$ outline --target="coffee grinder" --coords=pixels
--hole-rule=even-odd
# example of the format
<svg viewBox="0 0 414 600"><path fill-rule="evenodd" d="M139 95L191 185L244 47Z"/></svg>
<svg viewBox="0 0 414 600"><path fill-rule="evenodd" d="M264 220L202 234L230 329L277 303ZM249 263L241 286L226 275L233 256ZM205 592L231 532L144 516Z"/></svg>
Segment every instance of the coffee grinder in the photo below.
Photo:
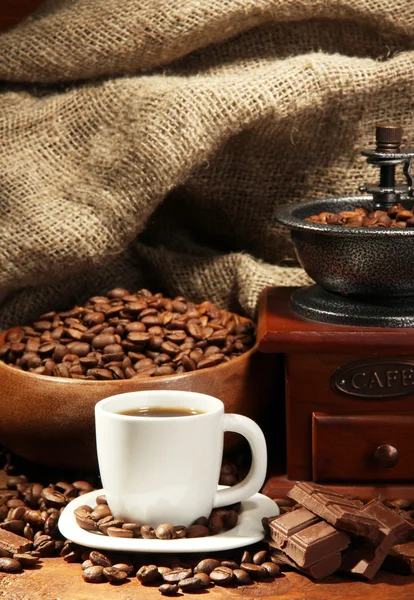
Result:
<svg viewBox="0 0 414 600"><path fill-rule="evenodd" d="M399 126L381 125L376 128L376 148L362 152L368 163L380 168L380 184L365 186L366 195L308 201L281 207L275 212L278 222L289 228L299 261L316 284L302 288L265 288L259 302L258 340L260 352L283 355L285 376L286 435L286 473L277 472L267 481L264 492L274 498L284 497L297 480L313 481L366 499L382 493L387 498L414 498L414 228L359 227L324 224L304 219L323 212L336 214L361 207L371 211L388 209L399 204L407 210L413 209L414 197L411 164L414 152L401 146L402 130ZM395 171L402 166L406 185L396 186Z"/></svg>

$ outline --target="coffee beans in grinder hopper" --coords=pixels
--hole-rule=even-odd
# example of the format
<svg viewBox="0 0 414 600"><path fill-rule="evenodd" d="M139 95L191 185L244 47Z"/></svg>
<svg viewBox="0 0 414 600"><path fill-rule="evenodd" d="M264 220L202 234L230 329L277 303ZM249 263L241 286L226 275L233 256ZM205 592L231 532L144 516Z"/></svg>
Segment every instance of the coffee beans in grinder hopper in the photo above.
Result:
<svg viewBox="0 0 414 600"><path fill-rule="evenodd" d="M414 227L414 215L413 210L406 210L402 204L398 204L391 207L386 211L381 210L369 211L361 207L356 207L355 209L338 213L323 212L306 218L306 221L322 224L343 226L348 227L388 228L395 229L401 229Z"/></svg>
<svg viewBox="0 0 414 600"><path fill-rule="evenodd" d="M103 296L93 296L85 304L63 312L52 311L40 316L34 323L9 331L0 350L0 359L18 369L44 375L87 380L111 380L152 377L178 374L208 368L231 360L249 350L255 342L255 327L253 322L236 314L220 309L207 300L197 305L184 297L166 298L160 293L153 294L144 288L132 294L127 289L115 288Z"/></svg>

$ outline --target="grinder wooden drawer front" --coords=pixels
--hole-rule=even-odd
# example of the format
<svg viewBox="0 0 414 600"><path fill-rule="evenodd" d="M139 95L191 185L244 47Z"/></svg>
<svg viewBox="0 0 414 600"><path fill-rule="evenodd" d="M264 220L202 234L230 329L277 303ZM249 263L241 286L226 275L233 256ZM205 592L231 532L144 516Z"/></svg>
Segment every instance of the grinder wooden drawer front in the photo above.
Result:
<svg viewBox="0 0 414 600"><path fill-rule="evenodd" d="M339 481L414 481L414 416L406 415L333 415L315 412L313 416L312 431L312 451L313 479L320 482Z"/></svg>

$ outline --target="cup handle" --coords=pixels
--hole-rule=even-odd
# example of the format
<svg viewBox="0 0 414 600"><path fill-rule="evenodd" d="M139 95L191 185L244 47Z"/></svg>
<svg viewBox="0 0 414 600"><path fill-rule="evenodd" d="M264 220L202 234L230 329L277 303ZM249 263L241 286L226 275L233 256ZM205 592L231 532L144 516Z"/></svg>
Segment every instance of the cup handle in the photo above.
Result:
<svg viewBox="0 0 414 600"><path fill-rule="evenodd" d="M232 504L243 501L249 498L260 490L265 480L267 468L267 450L265 438L263 433L259 426L250 418L236 414L224 414L222 418L223 430L238 433L244 436L247 440L250 446L252 455L252 462L250 470L244 480L235 485L225 489L217 491L214 498L213 506L216 508Z"/></svg>

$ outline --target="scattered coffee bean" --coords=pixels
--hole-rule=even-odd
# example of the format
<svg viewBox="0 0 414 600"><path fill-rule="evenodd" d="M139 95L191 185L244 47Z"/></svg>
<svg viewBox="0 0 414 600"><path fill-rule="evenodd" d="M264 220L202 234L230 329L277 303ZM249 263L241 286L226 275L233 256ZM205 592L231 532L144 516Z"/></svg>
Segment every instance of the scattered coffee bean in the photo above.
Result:
<svg viewBox="0 0 414 600"><path fill-rule="evenodd" d="M241 563L240 568L244 570L254 579L259 579L268 576L268 571L263 566L254 564L255 563Z"/></svg>
<svg viewBox="0 0 414 600"><path fill-rule="evenodd" d="M249 585L253 582L250 576L245 570L238 568L233 570L233 575L235 579L239 585Z"/></svg>
<svg viewBox="0 0 414 600"><path fill-rule="evenodd" d="M111 583L116 584L120 584L124 582L127 578L128 577L127 573L121 570L114 567L104 567L103 570L103 574L106 579Z"/></svg>
<svg viewBox="0 0 414 600"><path fill-rule="evenodd" d="M210 580L214 582L216 585L225 586L229 585L233 582L234 577L232 569L225 567L220 566L214 569L210 574Z"/></svg>
<svg viewBox="0 0 414 600"><path fill-rule="evenodd" d="M177 583L184 579L185 579L192 576L192 569L178 568L174 569L167 573L163 574L163 578L165 582L170 583Z"/></svg>
<svg viewBox="0 0 414 600"><path fill-rule="evenodd" d="M137 572L136 576L139 581L145 585L154 583L159 577L159 573L156 565L143 565Z"/></svg>
<svg viewBox="0 0 414 600"><path fill-rule="evenodd" d="M98 565L103 567L107 567L112 566L112 562L108 556L102 553L95 550L94 550L90 552L89 557L93 565Z"/></svg>
<svg viewBox="0 0 414 600"><path fill-rule="evenodd" d="M260 565L264 562L266 561L267 553L267 552L265 549L254 554L252 559L252 563L256 565Z"/></svg>
<svg viewBox="0 0 414 600"><path fill-rule="evenodd" d="M0 572L11 573L13 573L18 572L22 570L22 566L21 564L17 559L8 557L0 557Z"/></svg>
<svg viewBox="0 0 414 600"><path fill-rule="evenodd" d="M194 573L194 577L199 579L201 582L201 586L202 588L206 588L210 586L211 584L209 575L205 573L201 572L196 572L198 573Z"/></svg>
<svg viewBox="0 0 414 600"><path fill-rule="evenodd" d="M180 581L178 584L180 589L185 592L186 591L187 591L191 592L202 588L202 582L199 578L195 577L190 577Z"/></svg>
<svg viewBox="0 0 414 600"><path fill-rule="evenodd" d="M165 583L161 585L158 588L162 595L170 596L175 595L176 595L179 590L179 588L178 584L173 584Z"/></svg>
<svg viewBox="0 0 414 600"><path fill-rule="evenodd" d="M196 566L194 570L197 573L204 573L208 575L215 569L221 566L221 564L219 560L212 558L208 558L201 560Z"/></svg>
<svg viewBox="0 0 414 600"><path fill-rule="evenodd" d="M261 566L267 570L269 576L275 578L280 577L281 575L281 570L279 566L272 562L266 561L261 564Z"/></svg>
<svg viewBox="0 0 414 600"><path fill-rule="evenodd" d="M96 566L89 567L83 571L82 576L84 580L88 583L101 583L105 581L105 578L103 574L104 567L96 565Z"/></svg>

